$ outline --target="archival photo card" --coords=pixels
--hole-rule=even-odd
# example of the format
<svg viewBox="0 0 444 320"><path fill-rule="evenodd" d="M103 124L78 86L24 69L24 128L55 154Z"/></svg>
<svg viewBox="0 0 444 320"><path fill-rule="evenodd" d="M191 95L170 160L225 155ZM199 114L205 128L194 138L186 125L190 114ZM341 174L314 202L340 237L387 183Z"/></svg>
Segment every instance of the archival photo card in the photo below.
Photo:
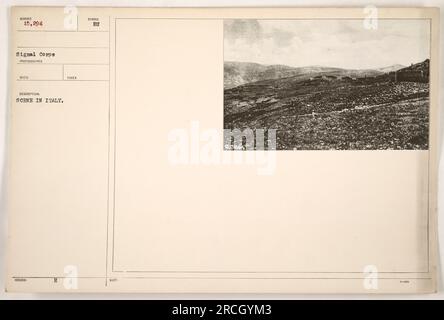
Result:
<svg viewBox="0 0 444 320"><path fill-rule="evenodd" d="M343 294L434 293L439 287L437 207L439 91L439 9L433 8L169 8L13 7L10 15L8 151L6 172L8 233L5 287L8 292L53 292L279 294Z"/></svg>

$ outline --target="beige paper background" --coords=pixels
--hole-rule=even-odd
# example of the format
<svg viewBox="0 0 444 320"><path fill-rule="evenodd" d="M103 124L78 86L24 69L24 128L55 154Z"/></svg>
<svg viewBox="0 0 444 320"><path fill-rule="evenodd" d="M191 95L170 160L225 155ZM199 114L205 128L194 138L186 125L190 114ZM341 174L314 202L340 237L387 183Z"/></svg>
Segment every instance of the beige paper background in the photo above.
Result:
<svg viewBox="0 0 444 320"><path fill-rule="evenodd" d="M11 133L10 170L10 276L28 277L39 274L42 278L18 282L10 279L9 289L31 291L64 290L44 277L63 276L63 265L78 265L83 277L81 290L107 291L332 292L364 292L362 271L365 265L375 265L382 274L379 292L429 292L434 290L434 178L435 165L433 155L435 140L435 100L432 96L431 152L417 151L278 152L276 175L259 177L251 166L200 166L172 167L168 162L168 133L175 128L189 128L189 120L199 120L202 128L222 128L223 91L222 18L251 17L349 17L363 15L361 10L227 10L146 10L114 9L109 11L114 18L157 18L153 19L118 19L116 24L111 20L109 53L111 81L108 89L104 83L77 87L72 82L49 88L32 86L32 90L55 90L71 102L57 108L35 109L25 105L13 106ZM388 17L434 17L432 33L436 39L436 14L431 10L393 10L380 12ZM58 17L59 12L40 9L50 17ZM436 92L436 73L432 74L432 95ZM28 90L25 84L16 84L13 90ZM83 8L79 15L96 13ZM432 71L435 53L432 49ZM142 29L143 38L136 37Z"/></svg>

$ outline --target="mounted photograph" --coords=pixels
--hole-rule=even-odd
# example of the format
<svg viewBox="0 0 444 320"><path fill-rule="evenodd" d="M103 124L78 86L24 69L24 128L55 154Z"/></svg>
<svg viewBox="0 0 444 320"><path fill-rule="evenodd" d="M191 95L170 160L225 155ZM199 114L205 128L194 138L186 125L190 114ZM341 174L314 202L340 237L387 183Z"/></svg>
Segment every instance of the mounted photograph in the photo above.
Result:
<svg viewBox="0 0 444 320"><path fill-rule="evenodd" d="M430 54L430 21L426 19L380 19L372 26L362 19L290 20L236 20L224 20L224 106L223 117L225 137L224 150L248 150L263 149L246 133L265 132L265 141L276 150L429 150L429 76ZM233 131L242 133L241 139L236 139Z"/></svg>

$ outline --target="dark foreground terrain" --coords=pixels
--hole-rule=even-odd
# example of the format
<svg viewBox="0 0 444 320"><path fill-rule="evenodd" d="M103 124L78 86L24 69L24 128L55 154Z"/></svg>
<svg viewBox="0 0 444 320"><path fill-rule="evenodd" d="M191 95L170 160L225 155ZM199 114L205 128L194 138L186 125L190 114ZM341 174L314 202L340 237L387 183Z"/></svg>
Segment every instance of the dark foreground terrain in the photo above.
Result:
<svg viewBox="0 0 444 320"><path fill-rule="evenodd" d="M410 67L403 72L394 73L361 78L324 76L305 77L295 76L265 80L247 83L224 91L224 129L277 129L277 150L291 150L295 149L308 150L334 149L341 150L382 149L428 149L429 95L428 77L426 82L422 72L419 79L415 74L409 71L414 68Z"/></svg>

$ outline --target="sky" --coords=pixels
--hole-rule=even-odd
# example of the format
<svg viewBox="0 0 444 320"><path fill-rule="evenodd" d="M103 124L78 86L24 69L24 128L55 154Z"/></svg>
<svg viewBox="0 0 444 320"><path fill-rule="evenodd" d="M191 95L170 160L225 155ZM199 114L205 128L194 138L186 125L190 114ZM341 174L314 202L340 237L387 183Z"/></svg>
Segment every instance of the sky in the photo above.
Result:
<svg viewBox="0 0 444 320"><path fill-rule="evenodd" d="M378 20L376 29L366 28L363 20L244 20L239 19L224 21L224 61L254 62L268 65L275 64L281 64L295 67L310 66L314 65L352 69L366 69L379 68L399 64L407 66L429 58L430 44L430 26L428 20Z"/></svg>

